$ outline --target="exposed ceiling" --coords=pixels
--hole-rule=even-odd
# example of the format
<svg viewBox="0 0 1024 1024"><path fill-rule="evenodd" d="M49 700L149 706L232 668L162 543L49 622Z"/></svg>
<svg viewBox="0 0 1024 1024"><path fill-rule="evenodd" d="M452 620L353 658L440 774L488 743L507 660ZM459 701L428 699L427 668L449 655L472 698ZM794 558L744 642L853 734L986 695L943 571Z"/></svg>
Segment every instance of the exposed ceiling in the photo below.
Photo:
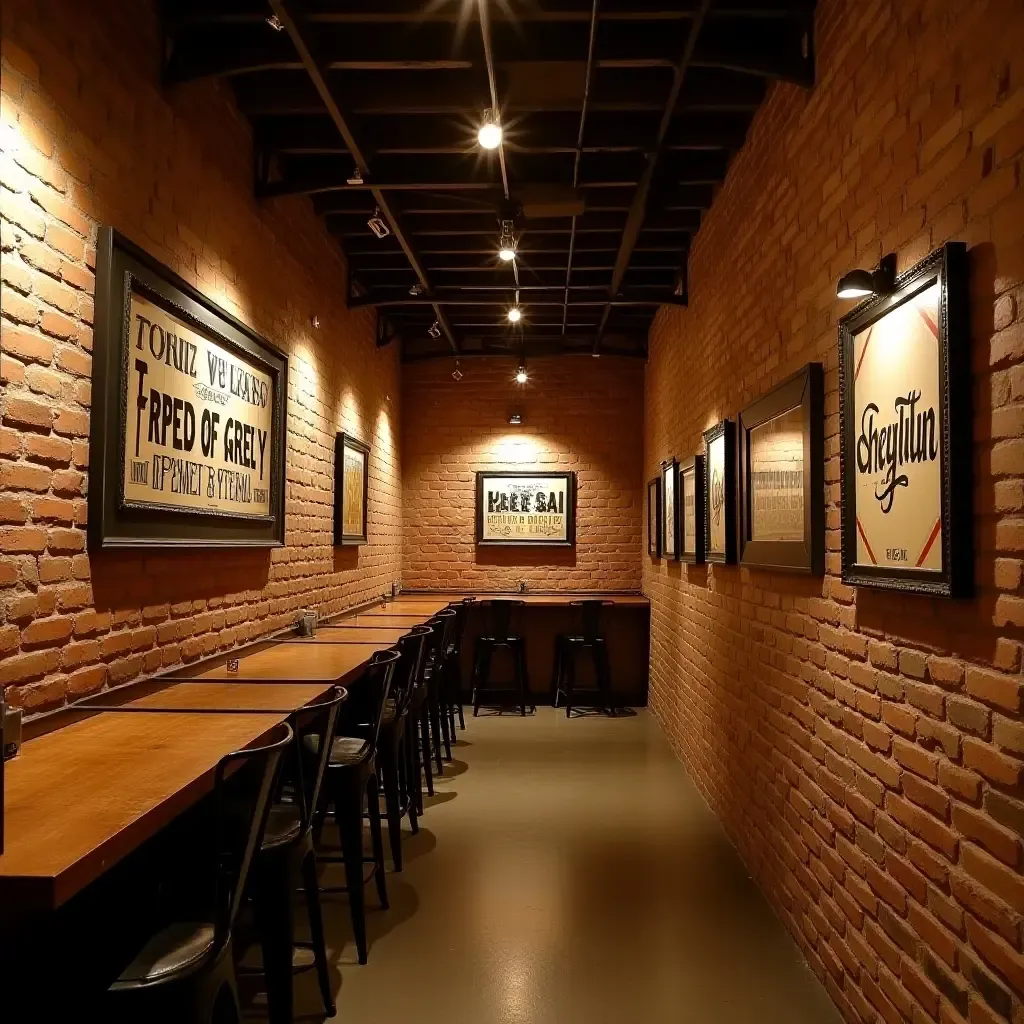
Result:
<svg viewBox="0 0 1024 1024"><path fill-rule="evenodd" d="M813 0L169 0L164 4L166 84L212 76L229 77L255 136L255 188L261 197L308 194L349 257L349 305L374 305L380 310L379 343L400 339L404 359L496 352L525 353L576 351L646 355L648 328L659 303L685 303L688 247L772 79L813 84ZM477 145L477 129L489 116L503 126L503 144L489 153ZM507 264L496 257L503 218L513 220L517 257ZM378 239L366 222L376 214L389 225L390 235ZM512 326L506 313L518 300L523 319Z"/></svg>

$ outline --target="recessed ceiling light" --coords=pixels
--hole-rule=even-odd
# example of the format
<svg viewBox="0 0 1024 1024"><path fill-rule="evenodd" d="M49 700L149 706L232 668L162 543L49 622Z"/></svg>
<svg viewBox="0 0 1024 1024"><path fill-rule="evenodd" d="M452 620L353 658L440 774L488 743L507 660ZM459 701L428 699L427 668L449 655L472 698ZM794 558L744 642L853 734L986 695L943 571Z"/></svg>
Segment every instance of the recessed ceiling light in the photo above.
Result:
<svg viewBox="0 0 1024 1024"><path fill-rule="evenodd" d="M478 132L478 141L481 147L488 150L494 150L501 144L503 135L500 125L492 121L487 121L480 128Z"/></svg>
<svg viewBox="0 0 1024 1024"><path fill-rule="evenodd" d="M514 306L509 309L507 314L508 320L512 323L516 323L520 321L521 317L521 312L519 308Z"/></svg>

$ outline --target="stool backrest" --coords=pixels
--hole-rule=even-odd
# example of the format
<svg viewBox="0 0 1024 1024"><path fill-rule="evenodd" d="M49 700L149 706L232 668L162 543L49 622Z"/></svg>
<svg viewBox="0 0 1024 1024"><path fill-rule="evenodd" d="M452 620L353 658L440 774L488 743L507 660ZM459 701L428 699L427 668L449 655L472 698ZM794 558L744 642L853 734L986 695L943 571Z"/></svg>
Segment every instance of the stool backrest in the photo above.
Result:
<svg viewBox="0 0 1024 1024"><path fill-rule="evenodd" d="M391 691L396 704L396 716L405 711L411 700L413 691L420 677L426 639L433 633L428 626L417 626L399 639L396 645L400 655L400 659L396 666Z"/></svg>
<svg viewBox="0 0 1024 1024"><path fill-rule="evenodd" d="M218 763L215 773L213 797L214 821L213 825L215 868L214 890L215 910L215 952L219 953L225 946L240 905L249 869L255 852L261 846L283 753L294 740L294 731L288 723L279 723L260 746L247 748L227 755Z"/></svg>
<svg viewBox="0 0 1024 1024"><path fill-rule="evenodd" d="M490 615L490 627L488 635L498 640L504 640L512 636L511 627L513 613L524 605L523 600L513 599L493 599L486 602Z"/></svg>
<svg viewBox="0 0 1024 1024"><path fill-rule="evenodd" d="M582 621L582 634L586 642L591 642L602 638L601 626L602 610L609 602L599 599L586 599L571 602L572 607L580 609Z"/></svg>
<svg viewBox="0 0 1024 1024"><path fill-rule="evenodd" d="M348 692L339 685L331 688L327 697L315 704L307 705L291 716L296 738L293 744L295 769L298 784L297 801L300 811L303 834L311 827L312 817L318 804L342 705L348 698ZM303 758L301 739L308 735L316 735L316 759L311 763Z"/></svg>
<svg viewBox="0 0 1024 1024"><path fill-rule="evenodd" d="M359 737L368 741L371 754L376 750L385 703L389 695L396 666L400 658L399 650L391 649L374 653L361 679L352 686L348 705L339 730L342 734Z"/></svg>
<svg viewBox="0 0 1024 1024"><path fill-rule="evenodd" d="M476 599L472 597L468 597L460 601L449 605L450 610L454 610L456 614L451 641L453 653L457 658L461 653L462 645L464 638L469 609Z"/></svg>

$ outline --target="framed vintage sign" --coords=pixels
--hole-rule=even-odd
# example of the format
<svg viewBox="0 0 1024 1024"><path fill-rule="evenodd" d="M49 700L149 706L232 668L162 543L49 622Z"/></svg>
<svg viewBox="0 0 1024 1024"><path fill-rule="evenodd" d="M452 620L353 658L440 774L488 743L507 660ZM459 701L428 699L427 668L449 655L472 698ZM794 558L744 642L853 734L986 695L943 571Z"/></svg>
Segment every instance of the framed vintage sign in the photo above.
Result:
<svg viewBox="0 0 1024 1024"><path fill-rule="evenodd" d="M842 512L842 576L844 583L943 596L966 596L973 587L972 513L971 392L967 252L964 243L949 243L898 278L892 293L861 304L840 321L840 449Z"/></svg>
<svg viewBox="0 0 1024 1024"><path fill-rule="evenodd" d="M96 315L91 418L88 537L90 549L133 546L276 546L284 543L284 471L287 358L279 350L108 226L100 230L97 249Z"/></svg>
<svg viewBox="0 0 1024 1024"><path fill-rule="evenodd" d="M334 545L358 545L367 543L368 465L370 450L369 445L343 432L336 434L335 449L335 480Z"/></svg>
<svg viewBox="0 0 1024 1024"><path fill-rule="evenodd" d="M576 490L576 477L574 472L541 473L535 472L477 472L476 477L476 544L483 546L571 546L575 544Z"/></svg>
<svg viewBox="0 0 1024 1024"><path fill-rule="evenodd" d="M647 540L648 554L651 558L656 559L661 557L662 527L662 515L661 492L662 480L660 475L648 481L647 490Z"/></svg>
<svg viewBox="0 0 1024 1024"><path fill-rule="evenodd" d="M674 458L662 463L661 477L662 517L662 534L661 551L667 559L679 560L679 532L680 528L679 511L679 496L678 461Z"/></svg>
<svg viewBox="0 0 1024 1024"><path fill-rule="evenodd" d="M824 474L823 371L820 363L810 363L749 406L740 415L738 433L741 496L740 505L740 563L748 566L821 575L824 571Z"/></svg>
<svg viewBox="0 0 1024 1024"><path fill-rule="evenodd" d="M705 447L705 486L704 490L705 518L705 560L711 562L732 564L736 562L736 502L735 425L733 421L724 420L704 433Z"/></svg>
<svg viewBox="0 0 1024 1024"><path fill-rule="evenodd" d="M693 565L705 562L704 472L704 456L696 455L681 463L678 470L680 517L680 559Z"/></svg>

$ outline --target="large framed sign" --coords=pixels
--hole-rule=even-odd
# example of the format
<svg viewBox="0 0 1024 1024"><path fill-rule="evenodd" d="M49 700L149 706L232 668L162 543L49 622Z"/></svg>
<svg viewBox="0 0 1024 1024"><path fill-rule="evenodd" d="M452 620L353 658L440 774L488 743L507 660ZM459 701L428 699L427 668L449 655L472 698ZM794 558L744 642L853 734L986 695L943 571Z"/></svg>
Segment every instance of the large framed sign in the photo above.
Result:
<svg viewBox="0 0 1024 1024"><path fill-rule="evenodd" d="M678 470L679 488L679 500L681 512L680 543L680 559L693 565L705 562L704 469L704 457L699 454L681 462Z"/></svg>
<svg viewBox="0 0 1024 1024"><path fill-rule="evenodd" d="M88 540L91 549L132 546L278 546L284 543L284 481L286 356L157 261L107 226L98 238L95 340L91 418Z"/></svg>
<svg viewBox="0 0 1024 1024"><path fill-rule="evenodd" d="M662 480L660 476L656 476L649 481L647 487L647 539L648 555L653 559L661 558L662 550L661 546L662 540L662 515L661 492Z"/></svg>
<svg viewBox="0 0 1024 1024"><path fill-rule="evenodd" d="M518 472L477 472L476 477L476 541L479 546L571 546L575 544L576 492L576 477L574 472L544 473Z"/></svg>
<svg viewBox="0 0 1024 1024"><path fill-rule="evenodd" d="M967 596L973 587L971 425L971 377L969 333L967 248L963 243L949 243L899 277L892 293L861 304L840 321L840 454L842 505L842 576L844 583L943 596Z"/></svg>
<svg viewBox="0 0 1024 1024"><path fill-rule="evenodd" d="M662 479L661 493L662 497L662 552L667 559L679 560L679 494L678 461L673 458L662 463L661 475Z"/></svg>
<svg viewBox="0 0 1024 1024"><path fill-rule="evenodd" d="M735 422L725 419L704 433L705 447L705 559L710 562L731 564L736 562L735 493L736 467L735 462Z"/></svg>
<svg viewBox="0 0 1024 1024"><path fill-rule="evenodd" d="M742 565L822 575L824 571L824 470L823 371L820 363L808 364L744 410L739 417L740 499L740 561Z"/></svg>
<svg viewBox="0 0 1024 1024"><path fill-rule="evenodd" d="M368 444L340 431L336 436L335 449L335 484L334 545L358 545L367 543L368 468L370 449Z"/></svg>

